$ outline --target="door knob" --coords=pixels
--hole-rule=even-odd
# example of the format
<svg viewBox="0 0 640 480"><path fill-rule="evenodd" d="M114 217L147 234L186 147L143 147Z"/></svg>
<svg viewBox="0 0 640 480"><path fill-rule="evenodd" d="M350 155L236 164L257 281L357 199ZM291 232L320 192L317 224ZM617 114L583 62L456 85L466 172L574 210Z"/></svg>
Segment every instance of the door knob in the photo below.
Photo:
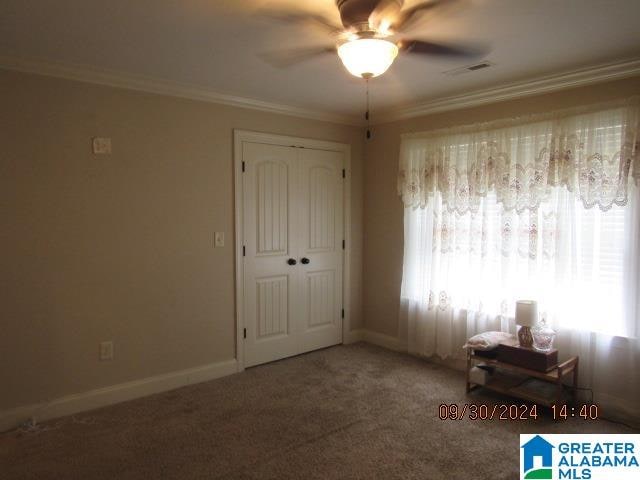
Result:
<svg viewBox="0 0 640 480"><path fill-rule="evenodd" d="M308 264L310 263L310 259L305 257L304 256L301 260L301 263L304 264Z"/></svg>
<svg viewBox="0 0 640 480"><path fill-rule="evenodd" d="M290 257L287 261L288 264L292 266L297 264L297 261L295 259L291 258Z"/></svg>

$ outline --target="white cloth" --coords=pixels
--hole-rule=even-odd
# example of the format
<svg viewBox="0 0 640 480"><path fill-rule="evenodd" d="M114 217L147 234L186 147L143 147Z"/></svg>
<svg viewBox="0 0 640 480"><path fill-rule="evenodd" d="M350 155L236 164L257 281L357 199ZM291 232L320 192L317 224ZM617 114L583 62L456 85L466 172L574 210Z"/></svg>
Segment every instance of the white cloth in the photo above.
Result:
<svg viewBox="0 0 640 480"><path fill-rule="evenodd" d="M441 194L443 204L448 211L462 213L478 210L482 198L493 191L499 203L508 211L515 209L519 212L539 206L549 195L555 186L563 186L577 194L586 208L596 205L604 211L615 205L625 205L627 201L628 177L640 179L640 108L636 99L625 104L603 110L589 111L578 114L558 113L546 119L524 121L521 119L428 133L403 135L401 147L398 181L398 190L406 207L424 207L436 191Z"/></svg>

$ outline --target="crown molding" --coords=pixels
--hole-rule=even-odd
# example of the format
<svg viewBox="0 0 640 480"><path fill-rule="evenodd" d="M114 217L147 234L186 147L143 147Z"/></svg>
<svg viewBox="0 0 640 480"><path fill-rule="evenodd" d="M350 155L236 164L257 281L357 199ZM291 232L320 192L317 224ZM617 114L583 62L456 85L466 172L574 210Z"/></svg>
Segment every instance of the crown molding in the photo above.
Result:
<svg viewBox="0 0 640 480"><path fill-rule="evenodd" d="M18 57L0 55L0 68L85 82L151 93L207 102L320 121L356 126L365 126L357 116L336 114L238 96L219 93L207 88L108 70L82 65L72 65ZM460 95L450 96L406 106L381 110L376 116L378 120L374 124L382 124L447 111L472 107L513 99L639 75L640 75L640 59L632 59L624 61L605 64L538 78L532 80L505 84L501 86Z"/></svg>
<svg viewBox="0 0 640 480"><path fill-rule="evenodd" d="M538 78L532 80L512 83L484 90L481 90L466 94L446 97L409 106L399 107L381 111L377 114L377 118L385 118L375 123L380 124L422 116L439 112L473 107L496 102L540 94L576 87L639 75L640 75L640 59L632 59L624 61L606 64Z"/></svg>
<svg viewBox="0 0 640 480"><path fill-rule="evenodd" d="M186 84L109 70L83 65L65 64L11 56L0 56L0 69L4 69L55 77L114 87L207 102L277 114L341 124L361 126L362 122L357 117L330 113L249 98L219 93L207 88Z"/></svg>

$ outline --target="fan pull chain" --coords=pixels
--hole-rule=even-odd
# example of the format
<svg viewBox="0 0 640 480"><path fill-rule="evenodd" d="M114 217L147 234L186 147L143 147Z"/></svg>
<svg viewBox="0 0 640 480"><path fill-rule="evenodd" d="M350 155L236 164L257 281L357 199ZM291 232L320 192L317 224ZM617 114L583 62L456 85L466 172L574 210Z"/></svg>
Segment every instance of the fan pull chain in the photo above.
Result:
<svg viewBox="0 0 640 480"><path fill-rule="evenodd" d="M366 84L366 106L365 119L367 123L366 138L369 139L371 138L370 121L370 107L369 84L369 78L365 78Z"/></svg>

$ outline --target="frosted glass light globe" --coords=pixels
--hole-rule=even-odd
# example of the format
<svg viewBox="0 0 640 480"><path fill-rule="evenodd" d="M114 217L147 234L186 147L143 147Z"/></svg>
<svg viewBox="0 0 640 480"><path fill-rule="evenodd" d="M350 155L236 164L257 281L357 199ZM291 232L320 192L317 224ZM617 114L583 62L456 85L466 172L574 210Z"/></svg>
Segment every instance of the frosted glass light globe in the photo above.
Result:
<svg viewBox="0 0 640 480"><path fill-rule="evenodd" d="M365 39L358 39L347 42L338 47L338 54L347 70L355 76L366 78L379 76L383 73L390 67L398 53L398 47L393 43L389 41L380 39L367 38Z"/></svg>

